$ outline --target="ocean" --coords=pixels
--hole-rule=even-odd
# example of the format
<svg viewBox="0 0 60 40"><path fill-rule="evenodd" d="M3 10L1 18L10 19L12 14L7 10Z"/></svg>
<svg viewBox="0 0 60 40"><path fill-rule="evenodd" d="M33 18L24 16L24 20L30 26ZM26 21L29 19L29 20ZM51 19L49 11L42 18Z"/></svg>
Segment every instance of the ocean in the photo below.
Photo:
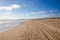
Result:
<svg viewBox="0 0 60 40"><path fill-rule="evenodd" d="M23 20L17 19L19 20L0 20L0 33L1 33L12 28L16 27L16 26L24 21L25 21L27 20Z"/></svg>

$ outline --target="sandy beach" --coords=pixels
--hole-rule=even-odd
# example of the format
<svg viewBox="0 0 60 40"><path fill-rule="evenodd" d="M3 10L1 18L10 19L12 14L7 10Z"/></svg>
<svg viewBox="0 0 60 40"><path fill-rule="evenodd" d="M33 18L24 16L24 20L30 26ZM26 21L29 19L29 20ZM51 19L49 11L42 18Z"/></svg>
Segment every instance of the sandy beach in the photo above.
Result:
<svg viewBox="0 0 60 40"><path fill-rule="evenodd" d="M0 34L0 40L60 40L60 19L37 19L35 20L30 20L22 23L13 28L1 33Z"/></svg>

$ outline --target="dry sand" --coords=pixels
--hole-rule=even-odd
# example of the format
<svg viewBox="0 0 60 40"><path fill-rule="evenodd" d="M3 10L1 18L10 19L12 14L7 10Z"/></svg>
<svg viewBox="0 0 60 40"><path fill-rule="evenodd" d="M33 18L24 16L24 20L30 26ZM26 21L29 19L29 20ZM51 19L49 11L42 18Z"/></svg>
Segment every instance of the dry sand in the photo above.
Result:
<svg viewBox="0 0 60 40"><path fill-rule="evenodd" d="M0 33L0 40L60 40L60 19L39 19L41 20L38 19L36 20L30 20L26 22L24 22L16 27L2 33Z"/></svg>

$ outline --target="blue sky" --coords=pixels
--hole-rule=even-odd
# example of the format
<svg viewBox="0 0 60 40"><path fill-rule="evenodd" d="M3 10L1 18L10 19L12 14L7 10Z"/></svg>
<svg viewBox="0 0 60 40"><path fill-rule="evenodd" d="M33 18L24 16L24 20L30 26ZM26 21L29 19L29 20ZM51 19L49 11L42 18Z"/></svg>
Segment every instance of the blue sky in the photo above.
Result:
<svg viewBox="0 0 60 40"><path fill-rule="evenodd" d="M60 0L0 0L0 19L29 19L38 18L51 17L59 17L60 15Z"/></svg>

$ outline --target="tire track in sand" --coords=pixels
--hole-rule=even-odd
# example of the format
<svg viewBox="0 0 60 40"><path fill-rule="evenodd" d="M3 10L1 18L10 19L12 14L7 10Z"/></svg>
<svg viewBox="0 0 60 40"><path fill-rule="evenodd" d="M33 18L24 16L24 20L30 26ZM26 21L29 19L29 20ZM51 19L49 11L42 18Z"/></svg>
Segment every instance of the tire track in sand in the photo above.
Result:
<svg viewBox="0 0 60 40"><path fill-rule="evenodd" d="M49 38L49 40L60 40L60 38L55 36L58 35L60 33L60 29L58 29L54 27L48 25L41 22L38 23L40 29L41 29L45 36L49 36L46 38ZM56 32L58 33L53 33ZM47 30L47 28L48 28L48 29Z"/></svg>

